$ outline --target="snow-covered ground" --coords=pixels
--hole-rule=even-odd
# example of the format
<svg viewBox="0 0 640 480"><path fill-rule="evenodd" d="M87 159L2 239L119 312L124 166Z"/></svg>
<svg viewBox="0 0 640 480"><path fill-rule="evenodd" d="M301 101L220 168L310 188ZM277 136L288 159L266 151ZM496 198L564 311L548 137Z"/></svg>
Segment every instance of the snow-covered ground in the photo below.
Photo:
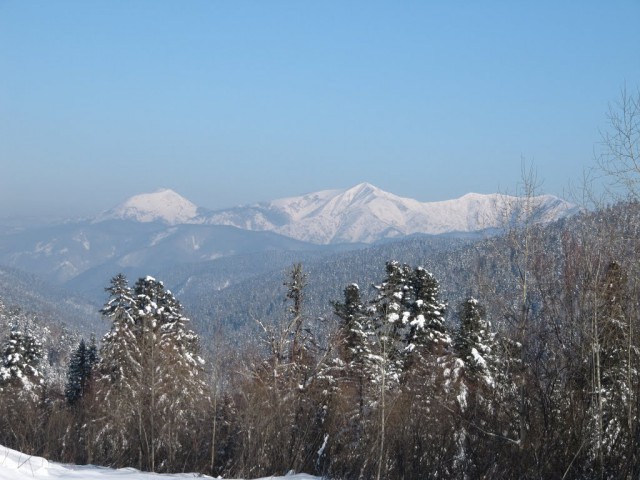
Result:
<svg viewBox="0 0 640 480"><path fill-rule="evenodd" d="M82 466L50 462L43 458L31 456L7 448L0 445L0 480L30 480L51 479L106 480L110 479L119 480L147 480L167 478L177 478L181 479L194 478L214 478L212 477L193 473L173 474L158 474L142 472L132 468L113 469L88 465ZM320 480L320 477L303 474L292 474L285 477L265 477L265 479L302 480Z"/></svg>

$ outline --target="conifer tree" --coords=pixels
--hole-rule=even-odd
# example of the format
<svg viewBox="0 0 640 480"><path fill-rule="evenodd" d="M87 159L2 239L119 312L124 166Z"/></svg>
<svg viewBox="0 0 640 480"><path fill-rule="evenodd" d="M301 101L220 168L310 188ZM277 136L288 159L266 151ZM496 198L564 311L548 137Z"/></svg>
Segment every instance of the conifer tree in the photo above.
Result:
<svg viewBox="0 0 640 480"><path fill-rule="evenodd" d="M97 370L95 399L98 406L96 422L97 431L95 439L98 461L111 463L118 459L114 464L118 466L133 465L142 466L142 455L140 435L142 428L140 399L142 380L142 353L138 342L136 318L137 313L133 294L124 275L120 274L111 279L110 286L105 289L109 295L108 300L101 311L104 317L112 322L110 331L103 336Z"/></svg>
<svg viewBox="0 0 640 480"><path fill-rule="evenodd" d="M378 292L372 303L372 315L373 329L376 335L375 343L377 348L372 359L376 360L379 373L374 382L385 382L387 389L390 385L398 383L403 370L410 325L410 312L405 309L409 292L409 284L411 276L411 271L409 265L401 265L396 261L389 261L386 265L387 276L384 282L373 287Z"/></svg>
<svg viewBox="0 0 640 480"><path fill-rule="evenodd" d="M349 384L356 386L356 392L359 414L363 414L365 401L366 387L373 371L371 361L371 335L373 334L370 315L365 308L361 299L359 286L353 282L343 290L344 302L333 302L334 314L340 319L338 342L338 367L341 371L338 376Z"/></svg>
<svg viewBox="0 0 640 480"><path fill-rule="evenodd" d="M340 327L341 333L341 347L339 353L341 358L346 364L348 368L362 373L365 365L371 352L370 343L371 329L370 318L364 306L361 298L359 286L353 282L344 289L344 303L334 302L334 313L341 321Z"/></svg>
<svg viewBox="0 0 640 480"><path fill-rule="evenodd" d="M468 377L476 379L483 379L489 385L493 385L492 372L493 355L495 355L494 336L490 329L491 325L486 319L486 310L475 298L469 297L461 303L458 313L460 324L455 340L455 349L458 356L463 360Z"/></svg>
<svg viewBox="0 0 640 480"><path fill-rule="evenodd" d="M83 338L71 357L67 374L67 383L65 387L65 397L69 404L73 405L86 394L92 381L95 365L97 362L97 348L94 335L92 336L90 345L88 347Z"/></svg>
<svg viewBox="0 0 640 480"><path fill-rule="evenodd" d="M187 328L188 319L182 314L182 307L170 291L165 289L163 283L151 277L140 278L131 290L124 276L119 275L113 278L109 288L110 298L101 312L113 321L111 331L105 335L101 352L97 396L104 406L103 428L98 436L103 449L112 450L110 455L124 459L127 455L137 457L138 468L154 471L179 468L180 457L189 454L186 445L195 420L197 402L206 401L206 385L203 379L203 361L197 352L199 348L197 335ZM133 440L135 448L130 449L127 444ZM115 427L117 436L111 435Z"/></svg>
<svg viewBox="0 0 640 480"><path fill-rule="evenodd" d="M38 367L43 357L43 352L42 343L33 334L28 331L24 332L14 327L10 332L10 336L4 350L2 358L2 365L0 368L0 388L15 388L30 395L37 395L37 391L41 385L43 380Z"/></svg>
<svg viewBox="0 0 640 480"><path fill-rule="evenodd" d="M439 299L440 287L434 276L422 267L417 267L413 272L409 285L409 291L405 298L405 303L410 315L408 323L410 327L406 341L408 352L414 352L419 355L445 351L451 345L451 339L445 325L446 304Z"/></svg>
<svg viewBox="0 0 640 480"><path fill-rule="evenodd" d="M294 364L299 360L302 353L305 348L302 328L304 321L302 309L304 298L304 291L307 281L307 275L303 270L301 263L297 263L292 266L288 280L284 283L287 288L286 298L292 302L289 311L291 318L289 333L291 337L289 359Z"/></svg>
<svg viewBox="0 0 640 480"><path fill-rule="evenodd" d="M13 325L3 352L0 365L0 432L0 443L23 451L32 452L35 446L35 442L42 430L42 419L39 414L44 390L44 380L40 370L40 363L43 357L43 349L41 341L28 329L20 330L17 325Z"/></svg>

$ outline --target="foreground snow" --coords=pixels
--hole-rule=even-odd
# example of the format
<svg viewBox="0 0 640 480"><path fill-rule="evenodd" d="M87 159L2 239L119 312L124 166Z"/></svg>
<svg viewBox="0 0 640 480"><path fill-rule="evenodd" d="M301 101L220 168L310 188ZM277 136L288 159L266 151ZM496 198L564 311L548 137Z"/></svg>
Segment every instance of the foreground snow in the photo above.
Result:
<svg viewBox="0 0 640 480"><path fill-rule="evenodd" d="M137 480L147 480L165 478L214 478L212 477L193 473L175 474L158 474L141 472L132 468L113 469L88 465L84 466L61 464L50 462L43 458L31 456L7 448L0 445L0 480L25 480L58 478L63 479L81 479L85 480L100 479ZM265 479L308 480L320 480L320 478L304 474L296 474L283 477L265 477Z"/></svg>

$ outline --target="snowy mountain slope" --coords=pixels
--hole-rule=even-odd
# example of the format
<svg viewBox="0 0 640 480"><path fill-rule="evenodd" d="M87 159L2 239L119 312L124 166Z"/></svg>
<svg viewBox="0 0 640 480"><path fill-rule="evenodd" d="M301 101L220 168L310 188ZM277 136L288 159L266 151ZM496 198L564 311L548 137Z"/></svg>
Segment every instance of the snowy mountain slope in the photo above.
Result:
<svg viewBox="0 0 640 480"><path fill-rule="evenodd" d="M158 222L144 223L127 220L111 220L94 223L67 224L31 230L0 236L0 263L40 275L47 280L58 283L66 283L94 269L109 273L108 277L102 279L100 285L104 285L113 274L128 269L144 274L181 264L201 262L229 256L265 251L314 251L324 248L267 231L253 232L226 225L202 225L186 224L171 226Z"/></svg>
<svg viewBox="0 0 640 480"><path fill-rule="evenodd" d="M27 455L0 445L0 480L17 480L66 479L91 480L95 479L146 480L169 478L183 479L190 478L214 478L209 476L195 473L169 474L160 474L141 472L133 468L127 468L115 469L90 465L81 465L61 464L49 461L43 458ZM297 474L284 477L267 477L274 480L282 479L291 480L320 480L320 477L303 474Z"/></svg>
<svg viewBox="0 0 640 480"><path fill-rule="evenodd" d="M160 189L155 192L136 195L110 210L99 215L94 221L97 222L108 220L132 220L140 222L155 222L157 221L172 225L187 223L198 214L198 207L191 202L170 189Z"/></svg>
<svg viewBox="0 0 640 480"><path fill-rule="evenodd" d="M320 244L347 242L371 243L386 238L397 238L417 233L436 234L476 231L503 226L524 210L524 199L497 194L485 195L471 193L454 200L426 203L393 195L366 182L344 190L329 190L216 212L201 216L193 221L211 224L225 224L253 230L269 230L297 239ZM576 207L554 196L544 195L534 198L531 214L537 222L550 222L576 212Z"/></svg>
<svg viewBox="0 0 640 480"><path fill-rule="evenodd" d="M105 326L100 317L96 305L75 293L44 281L40 278L32 274L0 264L0 301L7 307L17 307L37 316L40 321L59 324L63 323L87 336L91 333L102 332Z"/></svg>
<svg viewBox="0 0 640 480"><path fill-rule="evenodd" d="M168 225L191 224L226 225L253 231L270 231L299 240L317 244L344 243L372 243L383 239L398 238L413 234L443 234L461 232L472 232L504 226L506 221L523 212L524 199L496 194L483 195L471 193L457 199L437 202L422 202L388 193L366 182L341 190L327 190L250 205L215 211L210 211L200 208L171 190L164 189L153 193L136 195L115 208L96 217L93 222L98 223L109 219L132 220L139 222L160 222ZM576 212L576 207L554 196L545 195L533 198L534 207L531 213L537 222L550 222Z"/></svg>

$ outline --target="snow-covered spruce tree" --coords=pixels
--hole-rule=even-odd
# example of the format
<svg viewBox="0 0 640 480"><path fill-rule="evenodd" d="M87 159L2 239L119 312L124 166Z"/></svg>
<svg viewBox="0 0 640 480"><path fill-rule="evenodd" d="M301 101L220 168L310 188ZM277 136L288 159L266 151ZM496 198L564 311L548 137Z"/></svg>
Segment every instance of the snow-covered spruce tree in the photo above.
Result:
<svg viewBox="0 0 640 480"><path fill-rule="evenodd" d="M491 332L491 324L486 318L485 308L475 298L471 297L463 301L459 307L458 314L460 324L455 340L455 349L458 356L464 362L465 376L474 383L482 382L491 387L495 384L493 376L495 348L494 341L495 334Z"/></svg>
<svg viewBox="0 0 640 480"><path fill-rule="evenodd" d="M10 447L29 453L34 452L39 442L41 423L40 407L42 402L43 386L43 379L38 367L43 356L42 342L27 330L23 331L14 326L11 331L2 355L2 362L0 366L0 406L0 443Z"/></svg>
<svg viewBox="0 0 640 480"><path fill-rule="evenodd" d="M96 445L95 460L99 463L120 467L130 465L141 466L142 462L141 438L142 420L141 414L142 354L138 340L137 312L133 293L125 276L120 273L112 279L106 290L110 297L100 313L112 322L110 331L103 337L97 369L95 394L97 410L95 441Z"/></svg>
<svg viewBox="0 0 640 480"><path fill-rule="evenodd" d="M377 293L371 304L372 325L375 336L375 349L371 358L374 362L377 373L373 380L375 384L384 385L381 391L385 391L399 384L401 375L404 369L404 364L408 350L406 342L410 335L410 322L413 320L409 310L405 308L410 294L411 268L407 265L401 265L396 261L389 261L386 265L387 276L384 282L374 286Z"/></svg>
<svg viewBox="0 0 640 480"><path fill-rule="evenodd" d="M359 415L364 414L365 394L365 387L373 371L371 356L371 338L373 334L370 312L363 304L358 285L354 283L347 286L344 290L344 303L334 302L334 313L340 320L340 331L338 339L338 361L342 370L339 375L352 385L356 385Z"/></svg>
<svg viewBox="0 0 640 480"><path fill-rule="evenodd" d="M357 284L351 283L343 291L343 302L333 302L334 315L339 319L337 335L334 340L335 354L330 365L326 390L331 393L327 426L328 444L324 451L331 462L329 467L332 475L339 477L361 471L365 456L362 451L362 445L370 442L366 435L370 434L371 412L369 405L372 397L370 391L372 386L371 379L376 370L372 361L371 338L373 334L369 311L364 304Z"/></svg>
<svg viewBox="0 0 640 480"><path fill-rule="evenodd" d="M109 288L110 298L101 312L113 321L111 331L105 335L100 354L99 374L96 391L98 401L104 405L101 428L96 438L107 462L119 465L135 465L142 469L154 471L160 470L167 471L181 469L184 457L191 455L187 443L190 437L197 412L196 405L207 397L203 373L203 360L198 356L198 337L187 328L188 319L183 315L181 305L162 283L151 277L140 278L131 291L123 275L113 278Z"/></svg>
<svg viewBox="0 0 640 480"><path fill-rule="evenodd" d="M491 326L486 317L486 310L475 298L469 297L460 303L458 310L459 327L454 340L455 354L450 361L449 377L445 385L451 390L453 401L449 403L463 422L458 422L455 437L457 452L455 459L455 469L457 474L473 477L479 474L478 468L482 471L487 460L475 452L483 453L482 442L486 440L480 432L490 429L489 422L495 414L492 403L495 399L496 387L496 362L497 347L495 341L495 334L491 332Z"/></svg>
<svg viewBox="0 0 640 480"><path fill-rule="evenodd" d="M161 425L158 431L158 440L159 454L167 460L167 465L156 466L163 470L180 468L186 458L194 454L188 448L193 441L200 409L209 401L209 392L204 377L204 359L199 355L200 349L198 336L188 328L189 319L183 314L182 306L169 290L163 289L162 282L155 282L148 277L137 282L136 290L139 305L143 302L145 311L154 304L158 307L155 313L159 327L156 336L158 342L159 368L156 366L159 396L156 403L157 415ZM147 296L145 292L157 293L158 297Z"/></svg>
<svg viewBox="0 0 640 480"><path fill-rule="evenodd" d="M14 389L20 397L26 396L34 399L38 398L43 381L38 367L43 357L43 350L41 341L28 331L24 332L15 327L11 332L3 353L2 362L0 369L0 389Z"/></svg>
<svg viewBox="0 0 640 480"><path fill-rule="evenodd" d="M406 340L408 352L417 355L421 355L437 353L442 353L448 349L451 344L451 338L445 326L446 303L439 300L440 290L439 284L433 275L422 267L416 267L409 283L409 290L405 296L404 303L410 315L408 320L410 329Z"/></svg>
<svg viewBox="0 0 640 480"><path fill-rule="evenodd" d="M377 368L377 374L372 381L377 387L378 394L372 405L379 415L377 439L376 477L396 476L400 474L417 475L426 469L446 471L438 462L444 462L451 443L445 434L447 428L440 428L445 412L438 411L440 402L438 397L443 395L443 367L452 341L444 325L445 303L439 300L439 284L431 274L421 267L415 268L392 261L386 265L387 276L384 282L375 287L378 296L372 301L373 343L373 352L371 356ZM435 443L442 445L438 450L426 446ZM393 442L386 442L387 433ZM399 464L407 469L400 470Z"/></svg>
<svg viewBox="0 0 640 480"><path fill-rule="evenodd" d="M406 351L405 370L403 376L402 395L399 401L406 411L401 420L393 423L399 427L398 433L394 435L411 444L411 449L403 448L403 442L395 442L392 448L398 461L405 465L404 474L413 477L419 477L421 471L438 471L448 475L454 474L450 460L454 455L455 440L453 432L457 430L454 419L445 407L450 390L455 388L456 379L447 379L447 371L455 377L456 369L452 362L451 351L452 339L445 325L446 303L440 299L440 286L434 276L422 267L416 267L412 272L408 290L404 302L405 311L409 312L408 322L409 332L406 341ZM452 380L454 385L448 386L447 382Z"/></svg>
<svg viewBox="0 0 640 480"><path fill-rule="evenodd" d="M352 362L361 363L365 352L369 350L367 337L368 325L365 325L367 316L362 301L358 284L352 283L345 288L343 292L344 298L344 303L336 302L333 303L334 311L335 315L340 319L340 331L341 335L338 353L340 358L349 366Z"/></svg>
<svg viewBox="0 0 640 480"><path fill-rule="evenodd" d="M389 416L388 408L399 393L399 385L404 368L407 351L405 341L409 332L410 312L404 308L412 270L408 265L401 265L396 261L388 261L386 265L386 278L381 284L373 286L377 294L371 303L370 310L373 330L371 359L372 370L371 379L372 395L368 402L373 414L378 418L372 423L370 436L375 446L371 452L370 471L362 472L366 477L385 478L392 474L388 466L387 423Z"/></svg>

